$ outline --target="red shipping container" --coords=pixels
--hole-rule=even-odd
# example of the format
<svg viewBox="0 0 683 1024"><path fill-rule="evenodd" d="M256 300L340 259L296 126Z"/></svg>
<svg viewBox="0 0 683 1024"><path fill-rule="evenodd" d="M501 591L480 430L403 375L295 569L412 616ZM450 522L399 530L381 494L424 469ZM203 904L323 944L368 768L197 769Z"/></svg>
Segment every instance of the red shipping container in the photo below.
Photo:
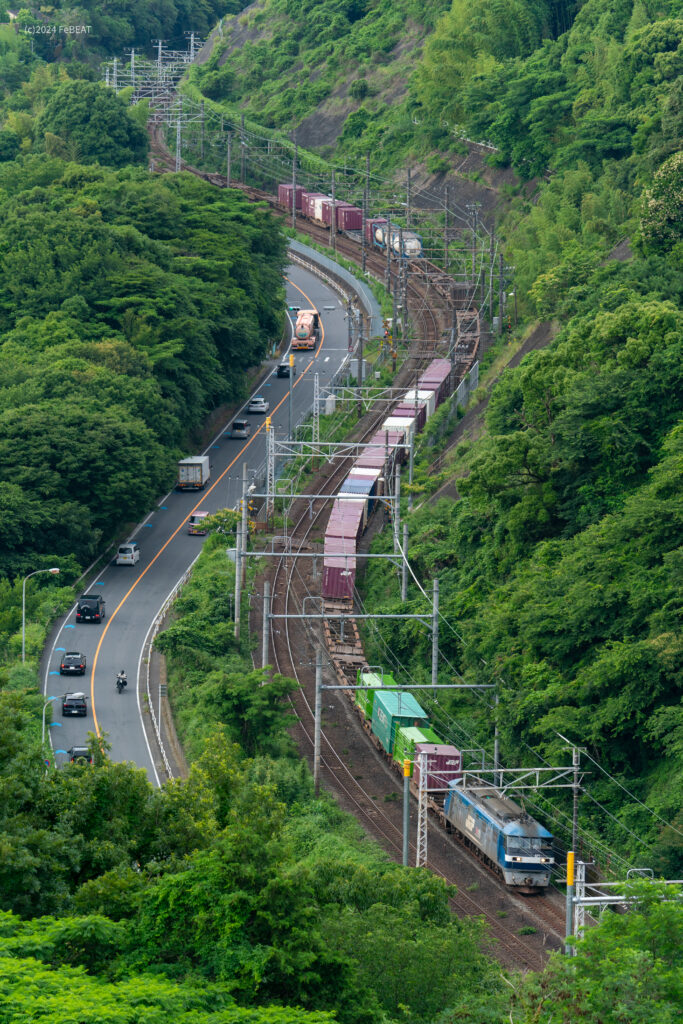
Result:
<svg viewBox="0 0 683 1024"><path fill-rule="evenodd" d="M433 390L436 394L436 402L437 406L449 396L452 390L452 367L450 361L445 359L439 359L432 362L417 383L418 390Z"/></svg>
<svg viewBox="0 0 683 1024"><path fill-rule="evenodd" d="M331 535L325 537L324 544L324 557L348 557L350 560L355 558L356 548L355 538L351 537L339 537Z"/></svg>
<svg viewBox="0 0 683 1024"><path fill-rule="evenodd" d="M323 599L346 599L353 600L355 582L356 562L355 558L339 558L332 556L324 558L322 592Z"/></svg>
<svg viewBox="0 0 683 1024"><path fill-rule="evenodd" d="M390 428L388 429L383 429L373 436L370 442L381 444L388 454L387 465L387 472L393 472L393 468L397 461L400 464L404 462L406 458L406 452L403 446L405 434L405 429Z"/></svg>
<svg viewBox="0 0 683 1024"><path fill-rule="evenodd" d="M292 208L292 194L295 187L291 184L283 184L278 184L278 203L291 212ZM302 196L305 189L301 186L296 186L295 193L296 198L295 203L296 209L300 211L302 208Z"/></svg>
<svg viewBox="0 0 683 1024"><path fill-rule="evenodd" d="M416 422L416 427L417 431L421 431L425 425L426 419L426 407L425 403L419 402L415 405L407 402L396 407L392 412L392 416L400 417L405 416L414 417Z"/></svg>
<svg viewBox="0 0 683 1024"><path fill-rule="evenodd" d="M362 209L351 205L346 205L338 208L337 213L337 225L338 229L343 231L352 230L362 230Z"/></svg>
<svg viewBox="0 0 683 1024"><path fill-rule="evenodd" d="M304 191L302 194L302 214L307 217L312 218L315 211L314 206L316 198L319 200L327 198L324 193L310 192Z"/></svg>
<svg viewBox="0 0 683 1024"><path fill-rule="evenodd" d="M331 197L322 201L322 217L323 223L327 226L331 226L332 216L331 218L332 201ZM336 212L335 224L338 230L339 228L339 217L341 210L350 206L351 205L342 200L334 200Z"/></svg>
<svg viewBox="0 0 683 1024"><path fill-rule="evenodd" d="M426 786L427 790L447 790L451 780L462 778L462 754L453 746L444 744L422 743L416 743L414 754L415 760L413 774L414 786L419 787L420 776L419 767L419 756L421 752L427 754L427 773Z"/></svg>

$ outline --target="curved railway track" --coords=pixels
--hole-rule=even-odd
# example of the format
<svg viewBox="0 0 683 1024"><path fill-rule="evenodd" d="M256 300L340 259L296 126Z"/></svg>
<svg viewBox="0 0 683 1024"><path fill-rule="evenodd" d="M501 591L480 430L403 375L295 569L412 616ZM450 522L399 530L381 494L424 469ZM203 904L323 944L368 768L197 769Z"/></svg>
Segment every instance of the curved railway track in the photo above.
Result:
<svg viewBox="0 0 683 1024"><path fill-rule="evenodd" d="M314 654L321 645L320 634L311 620L277 618L286 613L302 614L305 598L314 598L310 569L300 569L295 554L312 548L311 540L330 505L322 499L313 499L312 510L305 500L292 507L295 523L289 538L291 549L270 566L265 578L270 578L272 598L269 644L272 664L279 673L293 677L301 687L290 700L297 721L293 728L300 749L312 762L315 689ZM325 786L381 845L394 860L402 859L402 832L399 803L392 798L397 778L376 752L349 703L334 690L334 705L325 700L321 744L321 777ZM505 909L512 896L492 877L482 899L471 894L482 883L466 881L473 876L468 870L463 884L461 849L452 838L430 821L430 854L427 867L458 890L451 898L452 909L461 916L484 916L496 945L495 954L509 967L540 970L546 962L545 935L540 944L522 938L500 917L511 913ZM539 898L529 910L554 939L561 925L562 915ZM314 493L333 495L347 471L349 460L343 460L322 480L318 479ZM257 599L252 616L252 632L262 629L261 604ZM522 911L518 922L514 916L514 928L529 926L529 916ZM377 425L365 426L359 440L370 437ZM369 773L369 780L355 773L360 763ZM352 751L349 736L356 733Z"/></svg>
<svg viewBox="0 0 683 1024"><path fill-rule="evenodd" d="M430 820L429 869L457 888L450 902L456 914L484 916L495 946L492 951L507 967L541 970L550 948L556 948L563 931L563 912L547 898L526 906L483 866L463 854L455 839ZM304 598L319 595L319 587L311 578L311 559L304 560L308 568L299 570L296 553L312 546L312 538L329 504L322 499L295 503L291 511L296 522L289 536L290 552L283 552L274 566L272 559L263 578L271 580L272 612L269 640L272 662L278 673L296 678L300 688L290 700L295 717L293 730L301 750L312 763L315 687L314 654L322 644L321 632L308 621L276 618L293 610L302 614ZM325 706L321 739L321 777L326 787L396 861L402 854L401 811L396 796L397 779L371 744L349 702L334 691L334 703ZM456 342L453 353L456 382L463 378L479 354L478 312L469 305L467 293L427 260L407 261L407 290L413 322L420 334L397 378L396 385L409 387L414 381L415 368L433 358L438 344L456 322ZM310 493L333 495L348 470L349 457L316 477ZM157 172L175 171L175 160L158 133L152 135L152 152ZM231 181L253 201L265 202L275 213L285 216L274 195ZM386 257L366 248L366 266L381 281L386 274ZM368 413L360 425L355 440L370 438L383 418L383 413ZM336 235L336 250L358 264L361 247L350 239ZM180 167L219 187L226 187L226 176L202 172L183 161ZM329 245L329 231L305 220L305 232L322 244ZM261 631L262 602L257 599L249 616L252 632ZM521 939L518 929L540 924L537 937ZM334 682L341 676L336 664ZM368 772L370 781L357 771Z"/></svg>

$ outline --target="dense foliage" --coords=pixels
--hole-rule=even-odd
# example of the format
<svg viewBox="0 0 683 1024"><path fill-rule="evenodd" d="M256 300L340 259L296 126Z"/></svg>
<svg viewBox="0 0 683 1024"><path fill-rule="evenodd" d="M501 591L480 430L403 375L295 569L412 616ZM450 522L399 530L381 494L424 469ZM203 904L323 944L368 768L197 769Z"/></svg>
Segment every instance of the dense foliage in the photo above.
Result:
<svg viewBox="0 0 683 1024"><path fill-rule="evenodd" d="M0 264L0 387L2 394L2 441L0 445L0 491L6 512L2 527L0 567L14 573L39 555L89 557L101 538L146 511L153 498L169 483L179 446L213 406L240 394L246 368L260 358L278 328L283 242L271 218L233 193L219 192L188 176L151 179L145 171L110 171L30 157L0 166Z"/></svg>
<svg viewBox="0 0 683 1024"><path fill-rule="evenodd" d="M204 39L220 17L238 12L246 5L242 0L151 0L82 0L76 3L55 0L49 6L28 2L11 5L12 10L18 9L17 25L33 42L35 51L45 60L91 60L105 54L118 55L129 47L147 50L160 38L171 48L185 48L187 34L194 31L199 39ZM0 22L2 18L4 4L0 2Z"/></svg>

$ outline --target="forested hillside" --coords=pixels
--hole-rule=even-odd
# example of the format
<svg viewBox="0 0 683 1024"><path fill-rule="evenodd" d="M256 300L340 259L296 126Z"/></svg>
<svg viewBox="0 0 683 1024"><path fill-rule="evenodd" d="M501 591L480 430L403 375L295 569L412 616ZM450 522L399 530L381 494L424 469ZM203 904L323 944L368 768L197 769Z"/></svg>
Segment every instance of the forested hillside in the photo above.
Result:
<svg viewBox="0 0 683 1024"><path fill-rule="evenodd" d="M663 821L679 821L683 764L680 743L680 431L683 340L683 4L678 0L595 0L549 4L542 0L412 5L317 4L294 32L294 10L278 0L263 0L235 21L199 77L208 95L285 130L338 116L336 159L401 171L439 156L445 167L462 133L494 143L493 166L512 166L521 178L546 177L535 190L509 194L508 210L499 226L514 273L515 299L524 320L557 318L564 327L550 351L531 357L493 390L485 439L455 454L461 500L436 506L424 501L412 518L412 548L423 583L438 574L446 616L454 628L441 641L448 660L471 682L500 677L500 719L508 762L537 754L556 760L567 732L659 814L656 818L598 772L593 794L622 824L611 821L589 798L583 810L587 826L636 858L675 874L680 870L680 832L664 828ZM383 642L372 642L373 661L397 653L407 675L423 676L429 639L405 626L383 624ZM456 707L456 717L484 745L492 739L489 707ZM368 576L368 601L376 611L385 609L386 573L375 566ZM399 89L386 79L406 58L412 68ZM616 260L611 249L628 237Z"/></svg>
<svg viewBox="0 0 683 1024"><path fill-rule="evenodd" d="M22 575L42 565L60 565L67 583L116 530L145 514L212 406L240 396L245 372L279 330L285 240L265 211L185 175L148 175L144 104L134 109L96 83L95 56L207 29L222 14L237 13L213 59L194 74L211 99L284 131L324 114L326 152L353 164L370 152L375 169L451 160L463 133L495 143L493 162L536 182L513 195L501 233L523 323L554 317L562 327L553 346L504 374L491 395L484 438L461 444L441 468L431 466L440 444L438 414L417 455L409 552L418 580L441 583L443 677L497 684L504 762L569 759L560 733L585 746L591 772L581 804L581 835L596 836L621 870L628 860L680 878L683 763L681 692L681 349L683 345L682 0L436 0L418 5L409 0L262 0L243 13L238 1L93 2L21 12L20 27L89 23L91 34L0 32L0 650L0 1022L253 1024L395 1024L530 1024L547 1019L560 1024L672 1024L680 1018L682 914L655 886L642 888L637 913L609 915L570 958L554 957L545 972L519 977L494 963L482 923L452 917L443 880L391 864L330 801L313 799L310 775L290 742L284 698L294 683L253 670L248 639L233 641L224 536L210 537L170 629L161 635L178 724L191 764L188 778L154 790L134 765L110 763L105 742L91 741L94 765L46 766L40 730L43 703L33 668L51 615L71 598L69 587L29 593L28 664L19 665ZM424 677L429 637L419 628L390 625L368 633L368 655L405 679ZM491 745L494 712L488 700L439 700L461 746ZM376 611L396 608L396 580L376 563L367 573L362 598ZM451 473L458 476L459 501L430 499ZM558 801L538 811L562 838L565 819ZM410 608L425 607L411 583Z"/></svg>

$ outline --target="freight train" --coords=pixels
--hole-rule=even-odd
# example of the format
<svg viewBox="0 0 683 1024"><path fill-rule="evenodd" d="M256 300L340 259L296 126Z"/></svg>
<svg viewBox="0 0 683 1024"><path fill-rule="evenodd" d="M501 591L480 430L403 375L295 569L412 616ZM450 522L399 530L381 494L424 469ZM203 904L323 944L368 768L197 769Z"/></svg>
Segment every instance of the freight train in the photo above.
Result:
<svg viewBox="0 0 683 1024"><path fill-rule="evenodd" d="M278 204L291 213L293 197L297 213L302 217L320 226L331 228L333 216L336 230L357 240L363 228L363 214L360 208L322 193L306 191L302 186L294 186L290 183L280 183L278 187ZM403 229L384 218L367 218L365 225L365 238L368 243L384 251L388 245L393 253L397 256L401 254L401 242L403 256L409 259L420 258L423 254L422 238L414 232L407 229Z"/></svg>
<svg viewBox="0 0 683 1024"><path fill-rule="evenodd" d="M462 784L462 756L456 748L443 742L430 725L429 717L411 693L388 688L396 685L391 675L359 670L352 701L375 745L402 775L404 758L413 763L412 789L419 789L419 753L427 754L426 788L429 805L441 822L510 886L523 893L539 892L547 887L554 862L551 834L509 797L492 788L465 789ZM357 544L378 501L389 491L396 465L405 459L406 448L428 419L453 390L452 364L446 359L436 359L430 364L412 389L406 391L354 463L333 502L324 538L322 595L329 612L344 610L352 614L355 583Z"/></svg>

